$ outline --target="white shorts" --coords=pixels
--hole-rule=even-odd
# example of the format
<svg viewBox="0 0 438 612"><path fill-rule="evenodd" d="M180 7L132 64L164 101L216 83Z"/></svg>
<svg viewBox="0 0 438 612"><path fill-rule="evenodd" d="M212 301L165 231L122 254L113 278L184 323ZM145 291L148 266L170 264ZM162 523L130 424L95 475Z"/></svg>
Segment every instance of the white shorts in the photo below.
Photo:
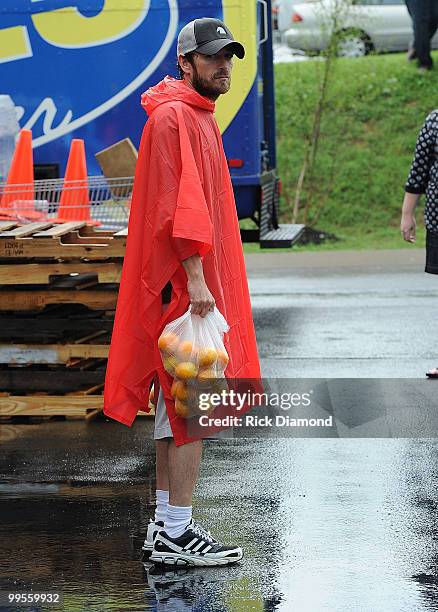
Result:
<svg viewBox="0 0 438 612"><path fill-rule="evenodd" d="M170 437L173 438L173 434L171 429L163 394L160 387L157 404L155 410L154 436L154 440L156 440ZM205 436L205 438L216 439L228 438L232 437L233 428L231 427L224 430Z"/></svg>
<svg viewBox="0 0 438 612"><path fill-rule="evenodd" d="M173 434L170 425L165 404L164 399L161 388L160 387L159 394L157 404L155 410L154 438L155 439L160 439L168 437L173 437Z"/></svg>

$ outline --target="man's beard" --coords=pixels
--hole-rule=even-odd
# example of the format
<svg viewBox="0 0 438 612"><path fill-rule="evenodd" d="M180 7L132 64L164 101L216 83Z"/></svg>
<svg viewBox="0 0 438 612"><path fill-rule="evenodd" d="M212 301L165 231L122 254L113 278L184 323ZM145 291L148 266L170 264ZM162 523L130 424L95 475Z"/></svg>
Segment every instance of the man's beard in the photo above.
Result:
<svg viewBox="0 0 438 612"><path fill-rule="evenodd" d="M216 85L214 80L210 81L202 78L199 74L197 70L196 66L193 65L193 75L192 84L196 91L201 95L205 97L212 98L216 98L220 95L227 92L229 89L229 83L227 83L227 87L225 89L222 81L217 81Z"/></svg>

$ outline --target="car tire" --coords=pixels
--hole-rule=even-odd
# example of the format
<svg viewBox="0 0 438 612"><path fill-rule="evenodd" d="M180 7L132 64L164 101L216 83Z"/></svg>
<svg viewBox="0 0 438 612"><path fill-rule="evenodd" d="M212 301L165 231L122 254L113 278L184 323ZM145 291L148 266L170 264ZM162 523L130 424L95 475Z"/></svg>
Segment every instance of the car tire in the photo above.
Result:
<svg viewBox="0 0 438 612"><path fill-rule="evenodd" d="M340 33L339 38L337 55L340 57L362 57L368 54L374 48L368 36L363 32L345 30Z"/></svg>

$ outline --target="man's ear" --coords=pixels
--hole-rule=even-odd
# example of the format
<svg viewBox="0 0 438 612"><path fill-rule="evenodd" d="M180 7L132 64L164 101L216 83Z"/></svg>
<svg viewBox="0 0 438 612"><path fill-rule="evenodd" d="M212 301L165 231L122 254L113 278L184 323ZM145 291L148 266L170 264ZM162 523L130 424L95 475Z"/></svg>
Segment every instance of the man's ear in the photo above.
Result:
<svg viewBox="0 0 438 612"><path fill-rule="evenodd" d="M187 64L189 63L187 59L184 55L179 55L178 58L178 62L182 70L187 69Z"/></svg>

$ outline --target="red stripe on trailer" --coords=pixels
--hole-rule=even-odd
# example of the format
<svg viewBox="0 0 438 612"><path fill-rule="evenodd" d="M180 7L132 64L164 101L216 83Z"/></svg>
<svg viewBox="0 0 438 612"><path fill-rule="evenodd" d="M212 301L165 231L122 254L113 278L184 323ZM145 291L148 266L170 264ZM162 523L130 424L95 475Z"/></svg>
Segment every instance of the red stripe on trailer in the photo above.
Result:
<svg viewBox="0 0 438 612"><path fill-rule="evenodd" d="M240 159L229 159L228 162L229 167L234 168L239 168L243 167L244 163L244 161Z"/></svg>

